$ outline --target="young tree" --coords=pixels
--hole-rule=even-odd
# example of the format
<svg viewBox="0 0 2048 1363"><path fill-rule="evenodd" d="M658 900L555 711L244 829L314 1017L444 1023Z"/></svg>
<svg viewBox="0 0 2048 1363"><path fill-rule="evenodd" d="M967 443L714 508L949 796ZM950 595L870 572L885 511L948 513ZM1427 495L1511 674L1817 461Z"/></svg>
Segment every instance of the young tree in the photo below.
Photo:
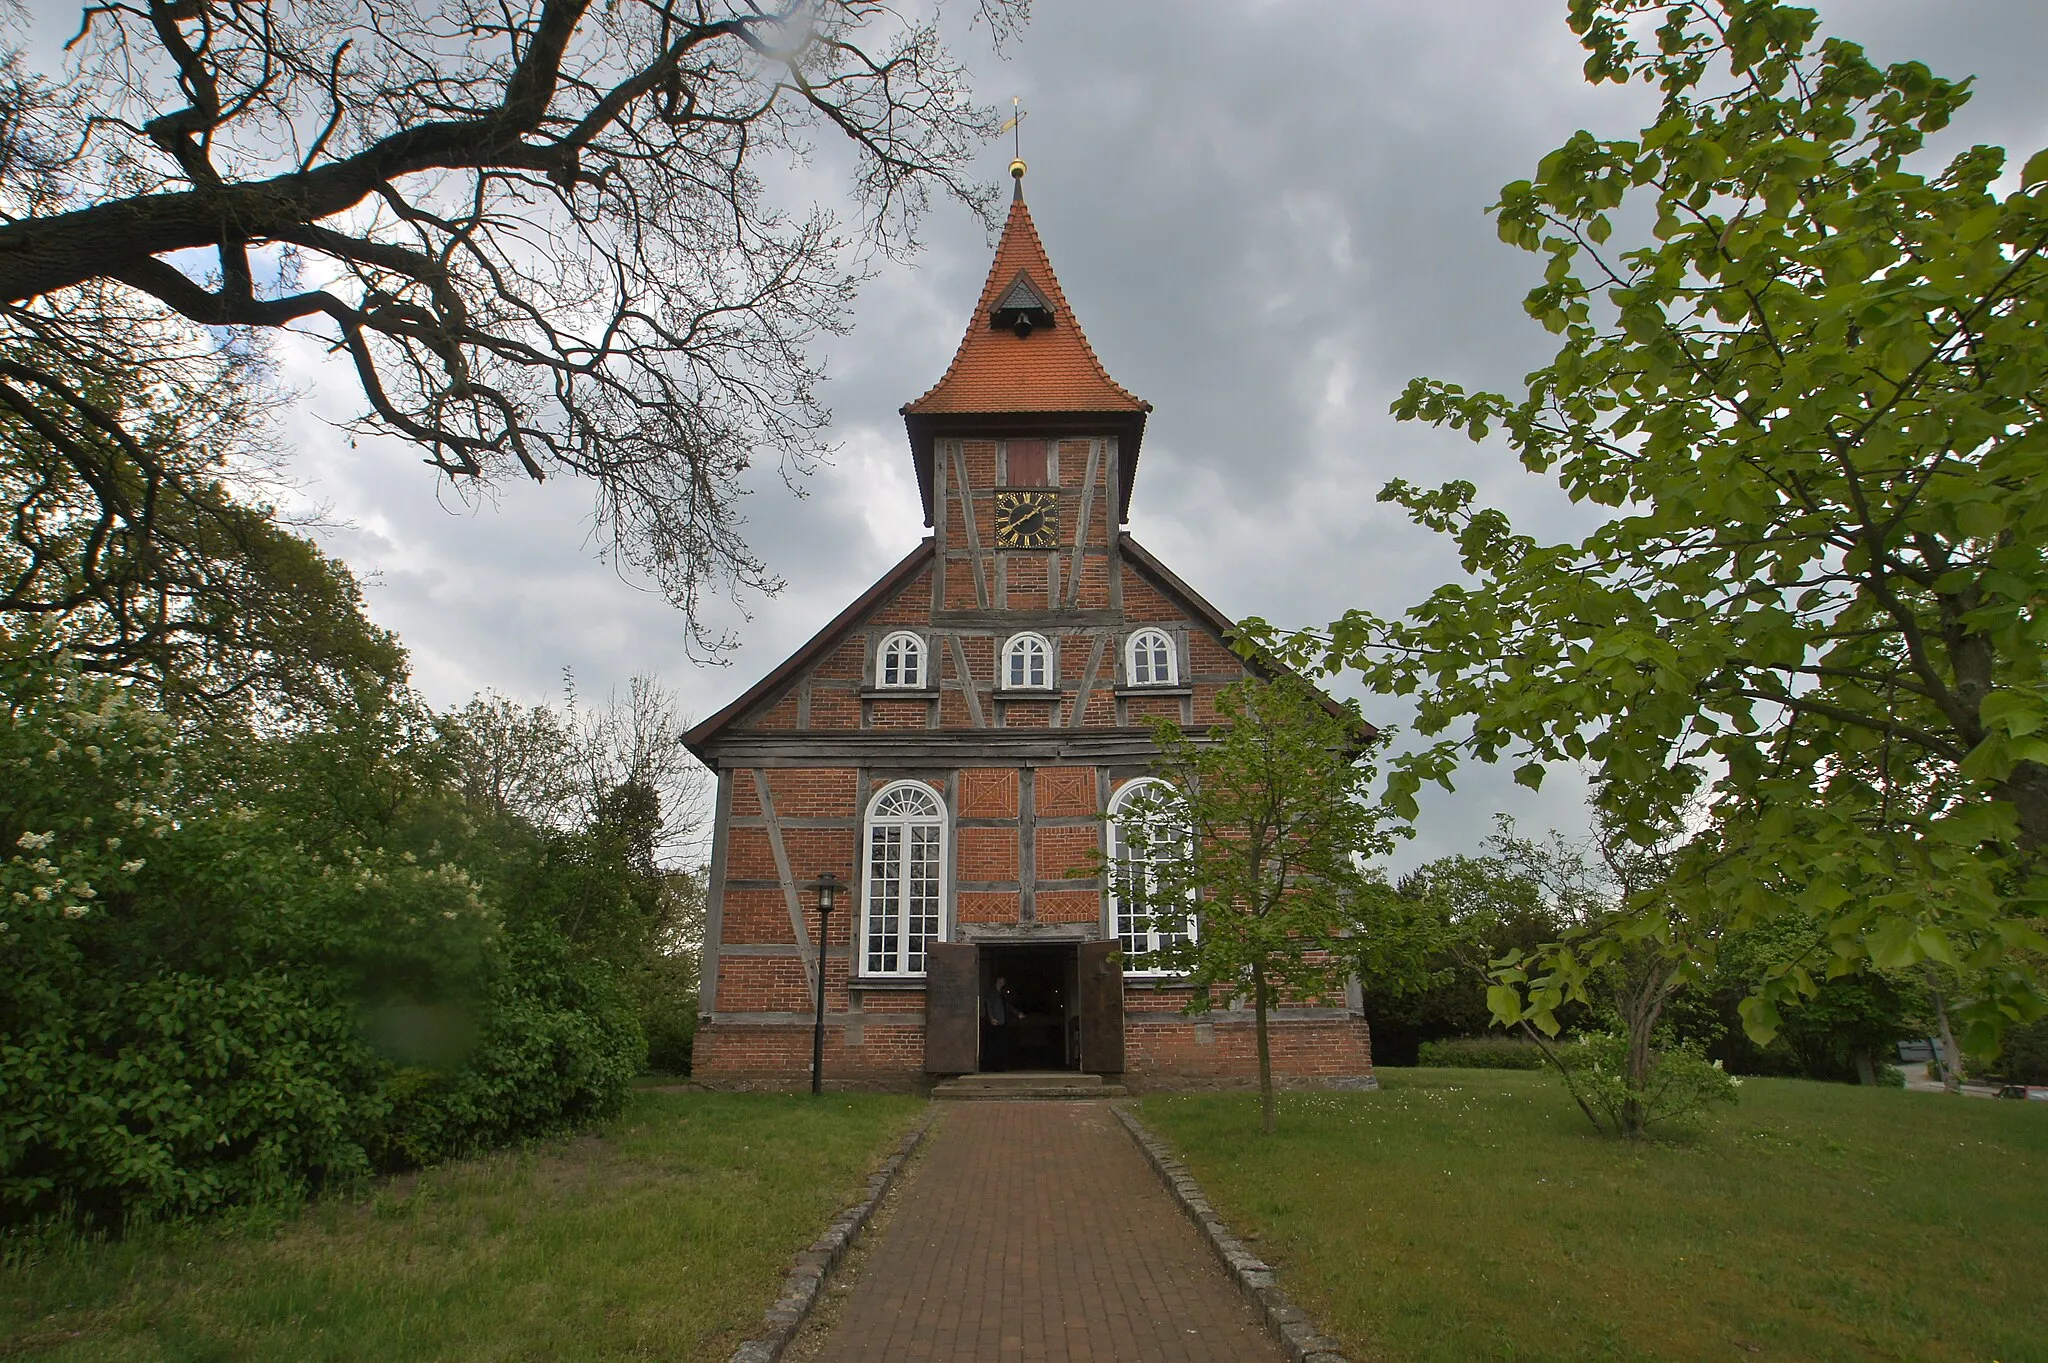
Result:
<svg viewBox="0 0 2048 1363"><path fill-rule="evenodd" d="M1683 895L1722 900L1751 921L1791 909L1820 924L1841 963L1956 963L1987 984L1959 1010L1977 1047L2042 1009L2037 971L2048 837L2048 684L2040 610L2048 594L2048 259L2048 152L2011 176L2002 149L1976 145L1922 174L1913 157L1964 105L1970 90L1911 61L1880 68L1844 38L1818 39L1815 13L1771 0L1570 0L1591 82L1654 82L1664 98L1654 122L1632 138L1576 134L1493 206L1503 240L1549 259L1525 308L1563 343L1518 398L1418 378L1393 407L1398 417L1461 428L1478 441L1498 429L1532 472L1554 475L1573 500L1617 511L1578 543L1540 544L1476 501L1469 481L1429 490L1396 481L1381 493L1427 527L1456 537L1473 584L1446 586L1396 620L1356 612L1296 644L1329 668L1355 667L1376 691L1419 696L1418 730L1440 740L1402 759L1389 781L1400 800L1467 757L1513 760L1531 787L1552 763L1590 763L1600 803L1631 836L1649 839L1702 797L1712 824L1673 882ZM1786 971L1745 1015L1760 1037L1813 972Z"/></svg>
<svg viewBox="0 0 2048 1363"><path fill-rule="evenodd" d="M1505 821L1491 845L1516 877L1537 887L1563 931L1557 940L1526 951L1512 950L1494 964L1487 999L1496 1023L1519 1027L1556 1065L1581 1108L1596 1127L1635 1139L1657 1121L1688 1113L1714 1096L1732 1096L1732 1088L1698 1055L1668 1038L1667 1010L1678 996L1710 979L1729 915L1717 900L1680 894L1673 872L1686 846L1682 828L1670 827L1646 844L1622 829L1612 815L1596 810L1594 837L1585 845L1574 845L1554 830L1543 842L1517 837ZM1560 1030L1557 1012L1567 1003L1583 1004L1612 1035L1561 1053L1550 1041Z"/></svg>
<svg viewBox="0 0 2048 1363"><path fill-rule="evenodd" d="M68 370L203 369L213 362L205 328L227 328L244 354L283 328L315 334L352 368L365 400L364 426L415 443L432 466L462 483L568 473L596 483L598 525L691 614L705 585L773 585L740 536L735 505L742 472L766 451L793 474L809 466L825 423L808 342L840 326L852 290L839 223L823 209L792 217L776 208L759 177L809 153L819 131L852 161L853 233L886 250L908 245L933 189L983 207L992 193L965 178L969 160L996 125L993 111L970 102L962 67L938 42L936 17L857 0L519 0L346 0L317 4L118 0L84 5L64 73L48 80L10 57L0 71L0 335L0 407L44 420L52 444L84 471L94 433L127 430ZM1000 39L1021 19L1025 0L980 0L979 12Z"/></svg>
<svg viewBox="0 0 2048 1363"><path fill-rule="evenodd" d="M1268 1014L1276 998L1339 996L1354 966L1351 936L1382 897L1372 894L1362 859L1388 851L1392 841L1381 810L1367 798L1376 771L1366 757L1376 745L1374 733L1351 706L1334 707L1305 682L1284 675L1271 681L1243 681L1223 690L1218 699L1219 723L1198 737L1168 719L1154 722L1155 768L1172 789L1146 788L1119 819L1123 845L1110 869L1122 901L1133 906L1165 940L1157 964L1183 974L1195 991L1191 1011L1248 995L1254 1009L1263 1128L1275 1129Z"/></svg>

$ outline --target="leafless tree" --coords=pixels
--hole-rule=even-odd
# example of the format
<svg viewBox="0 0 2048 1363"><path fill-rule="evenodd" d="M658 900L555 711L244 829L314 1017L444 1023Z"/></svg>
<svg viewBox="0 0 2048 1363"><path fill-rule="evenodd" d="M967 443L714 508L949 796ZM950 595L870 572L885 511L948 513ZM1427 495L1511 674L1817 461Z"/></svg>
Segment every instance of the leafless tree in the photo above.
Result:
<svg viewBox="0 0 2048 1363"><path fill-rule="evenodd" d="M592 481L606 544L652 576L689 613L694 641L715 648L697 609L705 588L773 590L774 578L741 537L735 503L743 470L765 453L793 477L811 466L825 420L809 343L842 325L852 286L847 246L907 247L934 191L986 207L964 170L995 118L969 100L962 66L940 45L935 22L868 0L107 0L86 6L63 73L44 78L11 61L0 79L0 407L42 420L41 436L83 471L94 466L102 434L147 472L152 455L72 372L156 365L187 381L286 328L317 335L351 366L365 396L364 427L414 441L433 467L466 486L566 472ZM853 157L852 217L780 212L762 180L817 151L821 134ZM979 0L979 13L1001 39L1023 16L1029 0Z"/></svg>
<svg viewBox="0 0 2048 1363"><path fill-rule="evenodd" d="M656 819L649 831L651 859L665 867L685 866L700 858L710 799L708 772L680 742L691 723L673 692L656 677L633 676L624 694L613 692L601 708L584 708L571 688L568 721L576 733L575 762L583 819L594 820L621 791L634 787L652 795Z"/></svg>
<svg viewBox="0 0 2048 1363"><path fill-rule="evenodd" d="M477 810L559 830L594 827L625 791L644 801L649 860L674 872L700 861L708 804L707 772L679 742L691 724L673 693L657 677L633 676L623 694L615 691L600 705L587 705L578 694L572 677L566 677L564 704L526 704L498 694L481 695L439 718L444 742L464 798Z"/></svg>

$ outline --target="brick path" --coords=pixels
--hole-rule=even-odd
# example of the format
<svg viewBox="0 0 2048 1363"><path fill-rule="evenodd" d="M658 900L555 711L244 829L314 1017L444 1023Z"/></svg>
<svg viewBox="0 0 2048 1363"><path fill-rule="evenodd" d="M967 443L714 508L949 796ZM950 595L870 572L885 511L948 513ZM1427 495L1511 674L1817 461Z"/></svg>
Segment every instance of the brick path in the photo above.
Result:
<svg viewBox="0 0 2048 1363"><path fill-rule="evenodd" d="M893 1218L843 1300L837 1325L817 1356L819 1363L1007 1363L1274 1363L1285 1359L1103 1103L988 1101L950 1104L901 1195Z"/></svg>

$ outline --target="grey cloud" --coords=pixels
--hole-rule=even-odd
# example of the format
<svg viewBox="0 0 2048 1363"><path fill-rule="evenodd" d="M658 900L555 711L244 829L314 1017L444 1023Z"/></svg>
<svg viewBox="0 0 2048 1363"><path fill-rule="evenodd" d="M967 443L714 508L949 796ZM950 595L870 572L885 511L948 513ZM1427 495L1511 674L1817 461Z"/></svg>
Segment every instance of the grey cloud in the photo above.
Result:
<svg viewBox="0 0 2048 1363"><path fill-rule="evenodd" d="M1415 373L1510 389L1551 347L1519 305L1540 264L1498 243L1483 207L1579 126L1619 135L1640 126L1647 93L1585 87L1560 0L1456 0L1398 7L1345 0L1262 5L1040 0L1033 23L1006 56L978 61L984 98L1024 95L1028 197L1068 295L1110 372L1155 405L1133 509L1133 532L1228 612L1309 624L1354 605L1394 612L1457 572L1447 546L1373 500L1387 478L1467 478L1539 533L1565 534L1585 516L1516 465L1503 446L1394 423L1386 406ZM406 451L367 443L354 451L308 416L295 424L314 489L363 528L329 539L355 565L383 568L372 610L406 637L429 695L446 704L485 684L528 696L551 692L564 665L598 693L636 672L660 672L700 715L718 708L822 625L924 533L897 408L930 386L950 358L988 265L990 240L966 212L941 207L914 263L887 263L859 301L853 333L828 345L840 454L797 501L766 471L748 507L754 543L790 584L783 596L722 614L745 639L730 668L693 666L672 611L592 558L583 488L507 488L495 508L450 514L436 506L431 478ZM2048 98L2034 69L2048 44L2048 6L2029 0L1930 5L1921 0L1834 0L1822 15L1885 61L1917 56L1944 74L1979 73L1978 96L1936 150L1997 141L2021 156L2048 141ZM1501 809L1533 828L1579 825L1581 790L1563 773L1539 796L1513 786L1503 770L1468 771L1456 796L1432 796L1404 862L1474 845ZM355 404L344 374L310 351L292 370L317 387L309 408L345 415ZM788 180L797 192L838 193L829 154ZM987 153L985 175L1002 179L1008 141Z"/></svg>

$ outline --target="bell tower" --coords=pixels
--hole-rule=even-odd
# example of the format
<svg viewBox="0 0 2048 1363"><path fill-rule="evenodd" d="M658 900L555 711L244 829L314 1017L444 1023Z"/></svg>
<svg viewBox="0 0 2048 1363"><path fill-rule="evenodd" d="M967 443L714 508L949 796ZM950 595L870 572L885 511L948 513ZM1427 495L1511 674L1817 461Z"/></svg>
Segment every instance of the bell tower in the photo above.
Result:
<svg viewBox="0 0 2048 1363"><path fill-rule="evenodd" d="M934 625L1083 623L1090 614L1120 610L1118 530L1127 518L1129 491L1150 405L1113 381L1091 348L1062 292L1023 197L1024 162L1012 162L1013 201L981 295L951 364L934 387L902 409L924 506L935 540Z"/></svg>

